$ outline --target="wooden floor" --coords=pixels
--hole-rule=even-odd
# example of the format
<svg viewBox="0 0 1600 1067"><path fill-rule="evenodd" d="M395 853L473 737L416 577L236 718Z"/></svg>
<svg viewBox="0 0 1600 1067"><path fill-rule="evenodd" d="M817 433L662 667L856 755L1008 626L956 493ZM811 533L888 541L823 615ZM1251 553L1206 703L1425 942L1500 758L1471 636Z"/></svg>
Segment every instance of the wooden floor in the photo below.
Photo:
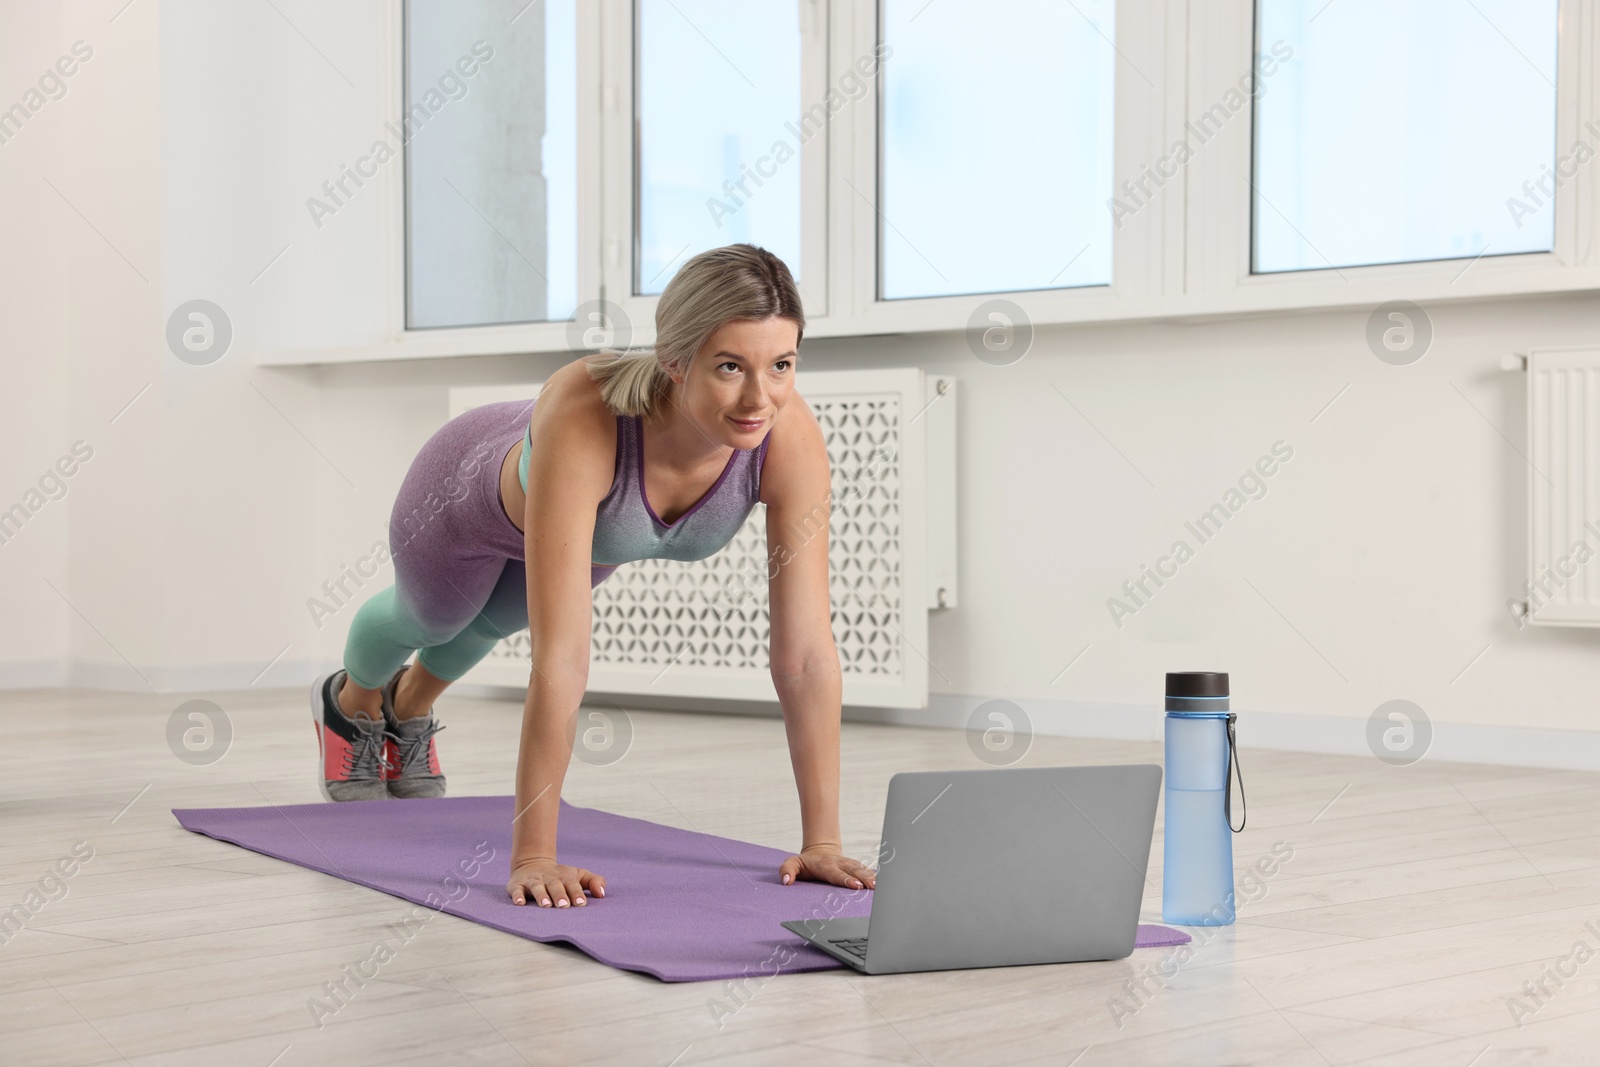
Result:
<svg viewBox="0 0 1600 1067"><path fill-rule="evenodd" d="M0 1062L7 1064L628 1064L1198 1064L1469 1064L1600 1063L1600 775L1427 762L1400 769L1369 759L1248 751L1249 828L1234 840L1237 867L1293 850L1271 877L1241 886L1241 922L1198 941L1188 959L1154 948L1115 962L867 977L841 971L779 976L738 993L720 983L669 983L603 966L569 947L539 944L444 915L434 918L322 1029L307 1004L345 966L366 958L409 903L181 830L171 807L316 802L314 737L300 692L210 694L227 712L234 736L225 757L206 767L180 762L165 740L169 715L184 698L53 691L0 694L5 749L0 805L0 911L21 903L77 841L91 842L94 855L0 947ZM789 849L798 846L798 817L782 729L777 719L635 712L632 749L609 767L574 763L564 795L572 802ZM843 812L846 850L867 859L879 835L887 778L897 770L976 766L960 732L850 724L845 728ZM510 793L518 706L446 696L440 750L453 795ZM1157 745L1039 738L1022 765L1160 761ZM1000 872L962 870L955 856L952 877L979 908ZM1159 922L1159 824L1144 915Z"/></svg>

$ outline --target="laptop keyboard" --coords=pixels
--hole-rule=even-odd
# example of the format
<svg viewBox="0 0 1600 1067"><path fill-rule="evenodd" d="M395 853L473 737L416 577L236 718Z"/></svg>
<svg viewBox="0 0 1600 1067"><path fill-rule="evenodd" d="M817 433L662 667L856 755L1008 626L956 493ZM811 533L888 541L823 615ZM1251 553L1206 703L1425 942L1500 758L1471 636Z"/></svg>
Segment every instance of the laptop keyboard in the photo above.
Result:
<svg viewBox="0 0 1600 1067"><path fill-rule="evenodd" d="M829 943L864 961L867 950L868 937L859 938L829 939Z"/></svg>

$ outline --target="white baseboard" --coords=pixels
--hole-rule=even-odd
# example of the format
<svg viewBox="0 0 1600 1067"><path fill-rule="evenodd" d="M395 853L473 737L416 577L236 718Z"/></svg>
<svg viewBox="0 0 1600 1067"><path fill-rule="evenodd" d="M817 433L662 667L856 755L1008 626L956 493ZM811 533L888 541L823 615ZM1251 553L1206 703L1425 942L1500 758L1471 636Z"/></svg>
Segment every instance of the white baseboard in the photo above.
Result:
<svg viewBox="0 0 1600 1067"><path fill-rule="evenodd" d="M1600 771L1600 731L1521 727L1435 721L1427 760L1541 768ZM1241 747L1374 758L1366 739L1367 719L1319 714L1240 710L1236 731ZM1013 700L1029 717L1038 735L1118 740L1159 741L1163 736L1164 712L1157 706L1023 700ZM844 707L843 720L918 727L965 728L971 712L988 698L931 693L929 707L907 709ZM671 698L642 699L634 695L596 694L591 699L629 707L669 710L718 711L778 716L778 705ZM520 701L523 695L512 689L462 686L463 695L480 695Z"/></svg>
<svg viewBox="0 0 1600 1067"><path fill-rule="evenodd" d="M259 662L133 670L125 664L37 661L0 662L0 689L74 688L173 693L243 689L299 688L338 664L320 658L283 658L269 665ZM1600 772L1600 731L1592 731L1434 721L1428 760ZM1240 747L1369 757L1365 718L1239 709L1237 728ZM1025 700L1013 700L1029 717L1036 734L1100 739L1156 741L1162 738L1163 712L1156 706ZM964 728L972 711L987 698L950 694L931 694L929 708L843 708L844 720L919 727ZM780 713L777 703L662 697L646 699L630 694L595 693L585 699L627 708L749 714L777 717ZM514 688L463 684L451 690L465 696L522 702L524 693Z"/></svg>
<svg viewBox="0 0 1600 1067"><path fill-rule="evenodd" d="M67 662L60 660L35 660L31 661L20 661L0 662L0 689L31 689L63 687L69 683Z"/></svg>
<svg viewBox="0 0 1600 1067"><path fill-rule="evenodd" d="M0 662L0 690L50 688L71 688L152 693L177 693L228 690L291 688L309 684L317 675L338 666L330 660L285 657L274 662L259 661L166 667L140 666L137 670L124 662L46 661Z"/></svg>

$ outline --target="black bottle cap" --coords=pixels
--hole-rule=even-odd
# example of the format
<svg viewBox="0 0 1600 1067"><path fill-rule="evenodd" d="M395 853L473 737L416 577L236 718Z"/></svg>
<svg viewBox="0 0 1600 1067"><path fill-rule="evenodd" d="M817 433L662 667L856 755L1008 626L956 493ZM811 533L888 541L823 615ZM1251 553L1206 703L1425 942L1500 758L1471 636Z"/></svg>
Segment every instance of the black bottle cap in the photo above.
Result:
<svg viewBox="0 0 1600 1067"><path fill-rule="evenodd" d="M1168 672L1166 676L1166 695L1177 697L1229 697L1228 673L1224 672Z"/></svg>

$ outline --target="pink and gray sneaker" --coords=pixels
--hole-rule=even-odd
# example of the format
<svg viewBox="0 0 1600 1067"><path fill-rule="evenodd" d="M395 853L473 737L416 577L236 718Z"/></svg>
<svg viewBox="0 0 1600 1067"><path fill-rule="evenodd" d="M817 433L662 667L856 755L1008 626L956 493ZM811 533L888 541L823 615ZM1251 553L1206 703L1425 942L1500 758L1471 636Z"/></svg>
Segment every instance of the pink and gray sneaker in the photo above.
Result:
<svg viewBox="0 0 1600 1067"><path fill-rule="evenodd" d="M338 670L318 679L311 690L311 713L318 738L320 760L319 783L322 795L330 801L387 799L389 795L385 757L386 732L383 723L363 715L346 716L338 704L338 693L344 682L346 671Z"/></svg>
<svg viewBox="0 0 1600 1067"><path fill-rule="evenodd" d="M397 719L394 709L394 696L399 679L407 668L402 666L381 689L382 705L385 722L385 757L388 794L396 798L429 798L445 796L446 779L441 770L434 736L444 728L435 721L431 707L427 714L406 719Z"/></svg>

